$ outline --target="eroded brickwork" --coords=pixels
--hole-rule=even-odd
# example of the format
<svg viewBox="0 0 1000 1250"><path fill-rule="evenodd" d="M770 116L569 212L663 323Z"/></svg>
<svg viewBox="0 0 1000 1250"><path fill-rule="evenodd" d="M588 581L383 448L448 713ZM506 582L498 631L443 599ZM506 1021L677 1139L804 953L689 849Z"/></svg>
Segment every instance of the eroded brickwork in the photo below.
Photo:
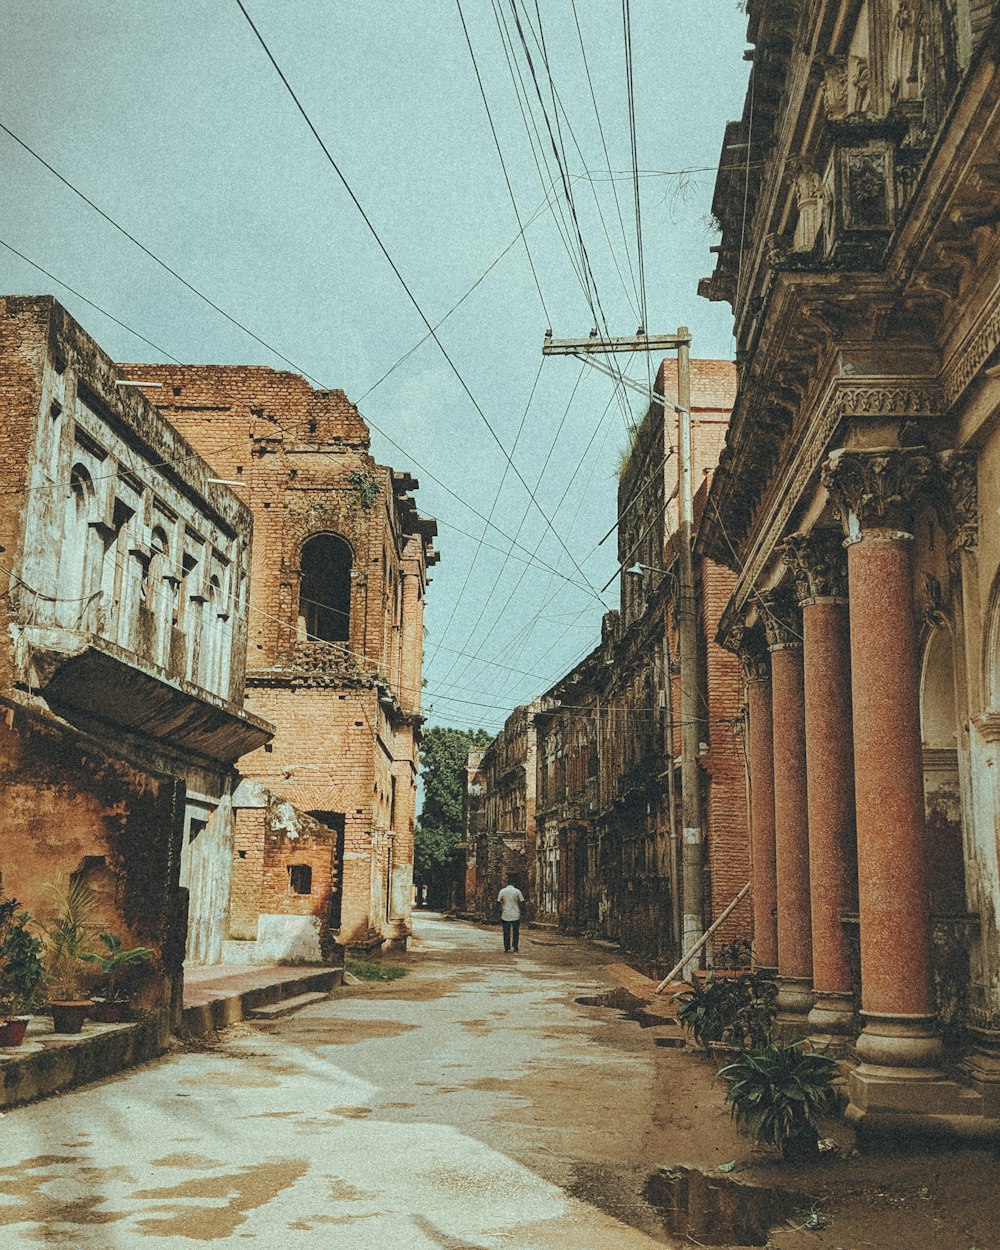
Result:
<svg viewBox="0 0 1000 1250"><path fill-rule="evenodd" d="M335 830L343 830L339 939L350 948L405 943L409 932L422 660L423 605L435 526L418 515L411 493L417 482L376 463L369 453L368 428L342 391L316 391L300 376L260 367L127 367L138 376L160 383L161 409L226 479L237 483L255 518L246 704L277 726L274 741L241 760L241 772Z"/></svg>

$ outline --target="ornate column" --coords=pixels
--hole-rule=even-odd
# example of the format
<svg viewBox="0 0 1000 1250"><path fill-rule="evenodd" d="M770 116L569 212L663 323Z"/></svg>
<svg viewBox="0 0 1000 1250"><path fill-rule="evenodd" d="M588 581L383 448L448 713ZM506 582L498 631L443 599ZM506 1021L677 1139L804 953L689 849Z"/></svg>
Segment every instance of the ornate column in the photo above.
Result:
<svg viewBox="0 0 1000 1250"><path fill-rule="evenodd" d="M776 973L778 961L777 926L773 730L770 658L762 631L739 626L733 631L732 644L739 657L746 693L748 729L747 738L749 785L753 927L753 955L756 968Z"/></svg>
<svg viewBox="0 0 1000 1250"><path fill-rule="evenodd" d="M854 1009L847 941L840 914L857 910L857 857L855 823L853 742L846 556L842 534L825 529L790 536L783 545L782 555L791 572L802 611L807 791L814 1003L808 1022L816 1034L854 1034Z"/></svg>
<svg viewBox="0 0 1000 1250"><path fill-rule="evenodd" d="M805 744L805 703L803 673L801 621L794 598L783 589L761 598L760 610L771 655L772 690L778 956L779 1008L786 1016L805 1017L814 1003L811 990L812 954Z"/></svg>
<svg viewBox="0 0 1000 1250"><path fill-rule="evenodd" d="M866 452L836 451L824 467L823 481L840 510L847 536L859 888L863 1030L856 1047L863 1064L851 1078L851 1100L857 1116L902 1110L899 1092L875 1092L875 1087L935 1078L942 1047L934 1026L925 843L926 839L919 704L919 679L911 549L913 517L919 495L936 487L939 466L932 452L922 448ZM911 1112L920 1111L918 1091Z"/></svg>

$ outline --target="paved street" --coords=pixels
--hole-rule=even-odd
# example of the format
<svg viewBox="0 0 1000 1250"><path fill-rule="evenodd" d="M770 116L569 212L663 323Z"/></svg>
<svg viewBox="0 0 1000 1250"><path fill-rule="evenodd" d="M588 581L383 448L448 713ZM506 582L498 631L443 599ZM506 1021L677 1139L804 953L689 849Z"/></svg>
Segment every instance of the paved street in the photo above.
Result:
<svg viewBox="0 0 1000 1250"><path fill-rule="evenodd" d="M602 990L614 976L609 956L581 943L529 929L519 956L503 956L498 932L423 916L405 980L348 990L280 1022L232 1028L220 1046L183 1051L129 1075L8 1113L4 1120L0 1243L109 1248L190 1246L193 1241L366 1250L469 1250L473 1247L632 1250L664 1244L654 1216L639 1197L647 1172L686 1150L683 1119L668 1131L657 1108L657 1067L669 1060L648 1032L614 1012L574 1004L574 996Z"/></svg>

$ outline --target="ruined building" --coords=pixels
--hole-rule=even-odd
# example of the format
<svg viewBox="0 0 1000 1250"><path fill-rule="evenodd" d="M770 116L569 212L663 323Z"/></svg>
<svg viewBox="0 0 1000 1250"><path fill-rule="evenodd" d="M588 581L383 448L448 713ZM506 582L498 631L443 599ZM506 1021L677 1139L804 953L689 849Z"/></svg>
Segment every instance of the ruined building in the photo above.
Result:
<svg viewBox="0 0 1000 1250"><path fill-rule="evenodd" d="M776 967L787 1028L823 1037L859 1061L849 1079L851 1116L871 1129L944 1128L975 1136L1000 1125L1000 872L996 832L1000 802L1000 119L1000 6L993 0L752 1L748 7L753 66L743 117L727 127L713 206L722 231L714 275L701 286L705 296L731 303L736 317L740 390L701 531L702 552L733 570L736 585L721 618L720 638L743 659L749 713L755 949L760 965Z"/></svg>
<svg viewBox="0 0 1000 1250"><path fill-rule="evenodd" d="M480 845L501 833L522 829L530 871L529 890L537 916L574 932L586 932L615 941L652 961L674 962L680 940L681 832L679 688L676 616L677 422L673 411L654 403L638 430L619 482L618 555L623 571L620 610L605 615L599 647L532 704L515 712L469 778L480 792L468 805L477 820ZM717 915L748 880L748 856L739 672L737 661L714 641L720 611L732 587L732 574L710 559L699 559L696 568L701 654L699 677L704 712L699 760L706 828L705 915ZM722 446L735 386L734 368L728 362L692 361L692 434L695 481L705 483ZM747 907L735 912L717 938L716 951L749 935ZM665 360L657 374L657 392L676 396L676 364ZM504 793L525 795L523 825L504 813ZM537 760L531 789L524 779L531 759Z"/></svg>
<svg viewBox="0 0 1000 1250"><path fill-rule="evenodd" d="M487 748L471 748L467 762L463 804L464 821L463 842L464 907L490 919L499 915L496 900L500 889L511 881L526 894L534 877L536 786L536 743L535 720L538 702L513 710L501 732Z"/></svg>
<svg viewBox="0 0 1000 1250"><path fill-rule="evenodd" d="M276 725L275 737L239 762L246 781L238 794L237 854L233 876L232 936L266 949L315 947L318 920L326 918L332 939L353 950L405 944L410 931L414 818L420 718L423 612L428 567L434 563L435 523L419 516L411 493L418 483L375 462L369 453L369 430L342 391L316 391L300 376L263 367L128 366L130 373L160 384L157 401L165 417L194 444L251 510L254 526L246 686L246 707ZM308 821L291 818L288 803L308 815Z"/></svg>
<svg viewBox="0 0 1000 1250"><path fill-rule="evenodd" d="M218 960L226 931L232 857L234 762L268 742L272 726L242 706L247 640L247 596L252 520L249 510L138 389L51 297L0 298L0 870L4 891L38 914L47 908L43 885L61 875L88 883L98 898L97 923L157 952L145 1001L166 1017L179 1010L183 956Z"/></svg>

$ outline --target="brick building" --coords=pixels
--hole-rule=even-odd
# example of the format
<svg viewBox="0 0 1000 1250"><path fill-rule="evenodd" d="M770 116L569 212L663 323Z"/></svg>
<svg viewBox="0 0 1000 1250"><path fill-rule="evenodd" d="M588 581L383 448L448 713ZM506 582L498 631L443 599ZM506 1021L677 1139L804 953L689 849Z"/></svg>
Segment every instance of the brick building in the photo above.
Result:
<svg viewBox="0 0 1000 1250"><path fill-rule="evenodd" d="M209 460L220 477L239 484L238 492L254 516L254 543L246 688L247 707L276 725L275 739L240 761L241 773L333 833L332 854L343 870L333 876L310 873L301 837L285 836L281 843L286 887L280 912L261 910L276 903L261 868L276 844L262 843L262 806L238 807L237 852L233 877L233 937L272 946L283 932L292 947L310 941L306 916L326 915L339 943L354 950L406 943L410 928L414 821L420 711L423 613L428 568L434 561L435 522L419 517L413 499L414 479L377 464L369 453L369 430L342 391L316 391L300 376L263 367L127 366L134 375L159 383L160 410Z"/></svg>
<svg viewBox="0 0 1000 1250"><path fill-rule="evenodd" d="M778 968L781 1009L793 1031L818 1035L859 1061L849 1077L850 1116L872 1131L952 1131L978 1138L1000 1127L1000 872L998 866L1000 659L1000 6L993 0L872 0L792 6L780 0L756 0L748 6L753 66L743 117L727 127L713 207L722 230L715 271L701 291L734 307L741 379L725 450L712 484L700 541L704 554L730 567L736 578L719 634L743 659L748 691L755 946L759 962ZM730 154L748 143L754 158L744 171Z"/></svg>
<svg viewBox="0 0 1000 1250"><path fill-rule="evenodd" d="M486 918L497 918L497 894L510 880L527 894L535 861L536 759L535 716L539 708L536 703L514 709L501 731L488 747L469 750L463 799L464 831L462 846L464 853L465 907Z"/></svg>
<svg viewBox="0 0 1000 1250"><path fill-rule="evenodd" d="M653 404L637 432L619 483L618 555L623 568L640 567L621 576L621 609L604 616L601 645L532 704L530 748L538 759L534 827L526 827L525 847L535 846L529 887L538 917L613 940L653 961L674 961L680 939L680 749L678 651L676 621L677 421ZM704 709L699 760L706 824L705 915L720 913L748 878L746 779L742 748L742 693L737 660L715 642L719 614L730 594L733 574L712 560L698 559L696 574L702 648L699 678ZM723 444L735 386L735 370L728 362L692 361L692 439L694 472L703 485L696 502L703 507L706 483ZM500 806L503 776L514 775L509 752L518 748L521 769L528 757L522 726L528 709L517 709L474 773L478 813ZM749 908L740 908L719 932L717 946L749 936ZM657 392L676 395L676 362L664 361L657 374ZM505 770L484 767L491 754L508 761Z"/></svg>
<svg viewBox="0 0 1000 1250"><path fill-rule="evenodd" d="M213 471L52 297L0 298L0 867L4 890L33 911L45 910L43 884L59 875L88 882L99 900L98 923L158 952L145 1005L179 1009L183 958L217 960L226 934L232 861L234 762L271 738L270 724L242 707L252 515L235 493L213 480Z"/></svg>

